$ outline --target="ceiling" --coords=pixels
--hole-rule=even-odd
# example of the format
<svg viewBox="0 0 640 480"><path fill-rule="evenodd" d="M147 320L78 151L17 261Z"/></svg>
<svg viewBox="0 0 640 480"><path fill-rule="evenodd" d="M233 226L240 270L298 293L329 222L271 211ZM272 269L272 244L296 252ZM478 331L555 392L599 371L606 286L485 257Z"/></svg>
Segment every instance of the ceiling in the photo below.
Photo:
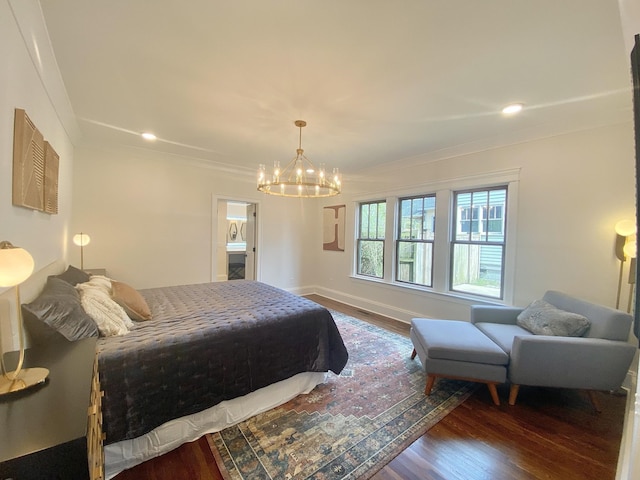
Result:
<svg viewBox="0 0 640 480"><path fill-rule="evenodd" d="M340 168L345 174L363 172L373 167L416 156L428 160L632 119L629 65L625 52L617 0L386 0L233 0L134 0L40 0L41 6L62 77L85 142L123 145L201 159L220 166L255 170L258 164L289 160L295 155L299 132L293 121L301 118L309 123L302 133L302 146L312 162ZM500 110L510 102L523 102L526 108L517 116L505 117ZM151 130L159 139L152 143L142 140L138 133Z"/></svg>

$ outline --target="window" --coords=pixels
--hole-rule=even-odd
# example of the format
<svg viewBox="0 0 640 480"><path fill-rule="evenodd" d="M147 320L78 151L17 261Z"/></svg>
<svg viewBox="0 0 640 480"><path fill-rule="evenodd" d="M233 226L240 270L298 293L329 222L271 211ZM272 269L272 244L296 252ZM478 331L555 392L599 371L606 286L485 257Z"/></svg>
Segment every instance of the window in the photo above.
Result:
<svg viewBox="0 0 640 480"><path fill-rule="evenodd" d="M503 186L488 189L454 192L454 201L451 249L451 263L450 290L455 291L503 299L504 260L505 256L505 219L507 187Z"/></svg>
<svg viewBox="0 0 640 480"><path fill-rule="evenodd" d="M434 194L420 197L405 198L399 199L399 214L398 231L396 247L396 280L399 281L432 287L433 250L435 223L435 209L436 199Z"/></svg>
<svg viewBox="0 0 640 480"><path fill-rule="evenodd" d="M384 278L384 245L386 222L386 201L376 201L374 202L362 203L359 207L359 222L357 246L357 274L379 278Z"/></svg>
<svg viewBox="0 0 640 480"><path fill-rule="evenodd" d="M455 302L466 305L471 296L508 303L513 302L513 291L516 231L516 204L518 196L519 168L491 174L431 182L397 192L389 191L385 196L362 198L355 205L355 223L353 243L352 274L362 281L375 281L379 289L388 284L393 291L405 290L411 295L443 295Z"/></svg>

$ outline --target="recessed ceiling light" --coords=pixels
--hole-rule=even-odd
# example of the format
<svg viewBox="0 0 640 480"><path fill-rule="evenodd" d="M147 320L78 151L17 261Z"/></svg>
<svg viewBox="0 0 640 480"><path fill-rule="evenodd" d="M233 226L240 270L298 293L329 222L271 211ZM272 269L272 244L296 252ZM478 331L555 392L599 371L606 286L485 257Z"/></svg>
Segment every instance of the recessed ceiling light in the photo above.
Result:
<svg viewBox="0 0 640 480"><path fill-rule="evenodd" d="M502 109L502 113L506 115L511 115L515 114L519 112L523 109L523 104L521 103L516 103L508 105Z"/></svg>
<svg viewBox="0 0 640 480"><path fill-rule="evenodd" d="M151 141L153 141L157 139L157 137L153 133L147 132L145 132L140 135L146 140Z"/></svg>

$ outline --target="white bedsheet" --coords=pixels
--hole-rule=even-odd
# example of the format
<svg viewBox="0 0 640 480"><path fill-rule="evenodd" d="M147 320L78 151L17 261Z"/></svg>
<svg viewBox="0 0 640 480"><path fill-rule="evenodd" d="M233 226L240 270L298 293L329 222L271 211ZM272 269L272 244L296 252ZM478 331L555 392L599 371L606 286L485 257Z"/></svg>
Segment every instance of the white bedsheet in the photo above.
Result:
<svg viewBox="0 0 640 480"><path fill-rule="evenodd" d="M105 446L105 471L106 479L111 479L122 471L170 451L185 443L196 440L205 434L219 431L284 403L298 395L309 393L316 385L325 382L326 372L305 372L268 386L239 398L223 402L201 412L170 421L158 427L147 434L130 440L126 440Z"/></svg>

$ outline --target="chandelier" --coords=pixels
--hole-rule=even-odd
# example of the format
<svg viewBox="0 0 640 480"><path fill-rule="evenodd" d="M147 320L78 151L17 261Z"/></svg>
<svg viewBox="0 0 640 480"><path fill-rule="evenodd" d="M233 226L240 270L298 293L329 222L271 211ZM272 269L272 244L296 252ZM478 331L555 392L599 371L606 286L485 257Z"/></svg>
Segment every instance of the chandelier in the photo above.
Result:
<svg viewBox="0 0 640 480"><path fill-rule="evenodd" d="M302 128L306 126L306 122L298 119L294 124L300 129L299 140L299 145L294 158L281 170L279 161L274 162L273 170L269 175L264 164L260 164L258 170L257 189L262 192L268 194L287 197L327 197L336 195L341 192L341 178L338 168L334 168L330 174L327 173L323 163L317 169L308 158L304 155L304 151L301 147L301 136Z"/></svg>

